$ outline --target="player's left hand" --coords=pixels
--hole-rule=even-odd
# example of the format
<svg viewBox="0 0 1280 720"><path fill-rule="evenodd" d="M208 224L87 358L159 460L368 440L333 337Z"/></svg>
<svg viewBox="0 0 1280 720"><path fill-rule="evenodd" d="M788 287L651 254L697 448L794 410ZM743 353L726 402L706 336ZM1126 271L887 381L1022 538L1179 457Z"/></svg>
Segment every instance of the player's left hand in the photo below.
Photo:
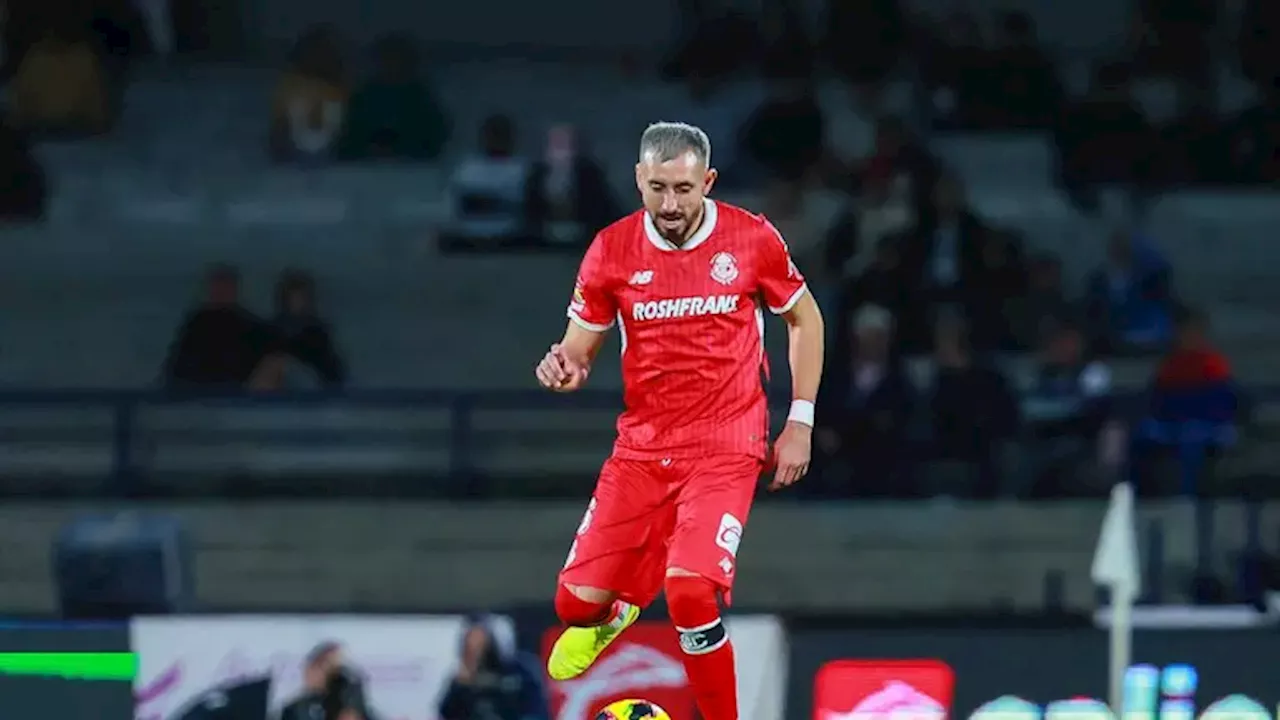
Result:
<svg viewBox="0 0 1280 720"><path fill-rule="evenodd" d="M776 490L792 485L800 480L808 471L811 457L812 435L812 428L799 422L788 422L774 445L774 453L775 474L768 490Z"/></svg>

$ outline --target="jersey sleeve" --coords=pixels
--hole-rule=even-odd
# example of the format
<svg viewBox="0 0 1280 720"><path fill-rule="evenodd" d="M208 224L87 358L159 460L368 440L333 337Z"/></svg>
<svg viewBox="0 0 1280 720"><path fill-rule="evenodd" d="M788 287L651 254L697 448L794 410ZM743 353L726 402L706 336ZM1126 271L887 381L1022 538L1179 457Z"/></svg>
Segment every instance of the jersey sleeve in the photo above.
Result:
<svg viewBox="0 0 1280 720"><path fill-rule="evenodd" d="M758 283L766 304L772 313L779 314L788 312L808 290L806 281L792 259L786 243L777 229L766 220L764 225Z"/></svg>
<svg viewBox="0 0 1280 720"><path fill-rule="evenodd" d="M618 310L608 275L609 269L606 256L605 243L598 235L590 245L580 265L567 315L572 321L585 329L595 332L604 332L611 328L615 322Z"/></svg>

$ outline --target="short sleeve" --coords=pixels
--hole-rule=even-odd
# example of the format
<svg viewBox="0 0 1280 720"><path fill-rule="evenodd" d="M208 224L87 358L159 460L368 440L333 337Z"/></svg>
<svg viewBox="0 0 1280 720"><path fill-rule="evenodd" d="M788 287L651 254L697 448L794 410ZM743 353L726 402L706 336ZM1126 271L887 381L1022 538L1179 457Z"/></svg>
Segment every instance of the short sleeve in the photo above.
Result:
<svg viewBox="0 0 1280 720"><path fill-rule="evenodd" d="M598 235L588 249L580 265L567 315L574 322L585 329L596 332L604 332L611 328L617 317L617 308L607 276L608 269L605 254L604 242Z"/></svg>
<svg viewBox="0 0 1280 720"><path fill-rule="evenodd" d="M789 250L779 231L769 222L765 221L762 241L763 249L760 256L759 277L758 282L766 304L772 313L781 314L790 311L808 289L805 279L791 258Z"/></svg>

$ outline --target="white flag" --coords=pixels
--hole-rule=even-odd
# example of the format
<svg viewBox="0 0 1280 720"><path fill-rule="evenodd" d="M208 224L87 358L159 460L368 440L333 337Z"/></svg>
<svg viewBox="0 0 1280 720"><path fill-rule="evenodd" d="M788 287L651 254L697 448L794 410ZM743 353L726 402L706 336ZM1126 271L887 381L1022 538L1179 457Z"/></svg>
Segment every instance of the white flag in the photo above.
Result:
<svg viewBox="0 0 1280 720"><path fill-rule="evenodd" d="M1112 603L1131 602L1141 593L1141 576L1135 513L1133 488L1128 482L1120 482L1113 487L1092 562L1091 578L1097 585L1111 589Z"/></svg>

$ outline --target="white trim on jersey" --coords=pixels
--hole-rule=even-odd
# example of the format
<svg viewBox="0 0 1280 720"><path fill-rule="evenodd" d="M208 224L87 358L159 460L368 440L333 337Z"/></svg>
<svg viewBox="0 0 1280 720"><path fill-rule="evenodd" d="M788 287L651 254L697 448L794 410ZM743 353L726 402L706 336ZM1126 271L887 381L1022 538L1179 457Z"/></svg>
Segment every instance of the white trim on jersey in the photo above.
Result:
<svg viewBox="0 0 1280 720"><path fill-rule="evenodd" d="M716 227L718 216L718 209L714 201L704 197L704 216L702 224L690 239L682 245L678 246L665 239L659 232L650 214L645 210L643 220L645 234L648 240L658 249L666 251L690 251L697 247L708 239Z"/></svg>
<svg viewBox="0 0 1280 720"><path fill-rule="evenodd" d="M807 283L798 288L793 294L782 306L777 308L773 307L768 308L774 314L783 314L791 310L795 305L808 290Z"/></svg>
<svg viewBox="0 0 1280 720"><path fill-rule="evenodd" d="M580 317L573 309L569 309L566 314L573 322L584 329L592 332L601 333L606 332L613 327L614 322L602 325L589 322Z"/></svg>

